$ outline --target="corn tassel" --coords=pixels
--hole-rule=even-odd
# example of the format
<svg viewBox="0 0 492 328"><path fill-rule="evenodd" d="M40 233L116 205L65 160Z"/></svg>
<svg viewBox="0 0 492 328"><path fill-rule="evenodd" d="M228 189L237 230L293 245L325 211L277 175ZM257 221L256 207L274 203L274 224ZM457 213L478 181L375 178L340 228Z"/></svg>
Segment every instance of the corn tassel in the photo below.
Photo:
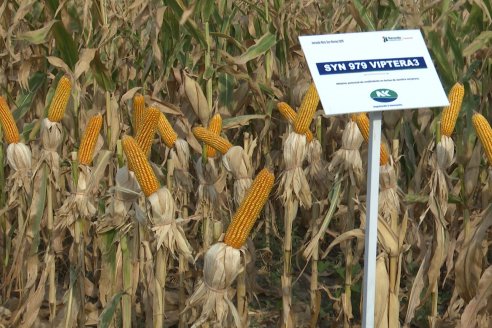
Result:
<svg viewBox="0 0 492 328"><path fill-rule="evenodd" d="M355 119L355 121L366 143L369 141L369 120L368 116L364 113L360 113L362 114L354 115L356 116L351 118ZM388 151L385 145L386 144L381 143L380 148L380 165L386 165L389 161L389 156Z"/></svg>
<svg viewBox="0 0 492 328"><path fill-rule="evenodd" d="M445 108L442 113L441 124L441 135L445 135L450 137L454 129L457 120L459 115L459 112L461 108L464 96L464 86L460 83L456 83L451 89L448 95L448 99L451 104Z"/></svg>
<svg viewBox="0 0 492 328"><path fill-rule="evenodd" d="M314 83L311 83L303 99L298 113L294 122L294 131L299 134L304 134L308 130L313 118L317 108L319 101L319 96Z"/></svg>
<svg viewBox="0 0 492 328"><path fill-rule="evenodd" d="M147 197L156 192L159 188L159 183L145 155L136 142L132 137L128 136L123 136L122 141L123 149L126 155L129 167L131 166L139 183L142 190Z"/></svg>
<svg viewBox="0 0 492 328"><path fill-rule="evenodd" d="M134 97L133 100L133 110L134 128L134 132L136 136L144 123L145 119L145 101L144 97L140 94L137 93Z"/></svg>
<svg viewBox="0 0 492 328"><path fill-rule="evenodd" d="M155 108L149 108L145 116L145 119L142 126L138 131L135 138L137 143L142 150L144 154L148 157L150 153L153 138L156 131L157 126L161 116L161 112Z"/></svg>
<svg viewBox="0 0 492 328"><path fill-rule="evenodd" d="M472 121L476 132L482 144L486 154L489 164L492 165L492 129L489 123L485 117L479 113L475 113L472 118Z"/></svg>
<svg viewBox="0 0 492 328"><path fill-rule="evenodd" d="M8 144L17 143L20 141L20 136L15 122L13 116L7 103L4 97L0 97L0 122L4 131L5 139Z"/></svg>
<svg viewBox="0 0 492 328"><path fill-rule="evenodd" d="M217 135L220 135L220 133L222 129L222 120L221 116L217 112L211 119L209 123L208 130ZM208 158L210 158L215 157L216 153L216 150L212 147L208 145L205 145L205 151Z"/></svg>
<svg viewBox="0 0 492 328"><path fill-rule="evenodd" d="M70 96L72 86L70 81L67 76L60 77L60 79L51 102L50 107L48 113L48 119L52 122L59 122L63 119L65 112Z"/></svg>
<svg viewBox="0 0 492 328"><path fill-rule="evenodd" d="M267 200L274 183L274 174L267 169L263 169L257 176L233 218L232 221L227 230L224 239L224 243L234 248L238 249L242 247L246 241L255 222Z"/></svg>
<svg viewBox="0 0 492 328"><path fill-rule="evenodd" d="M212 147L223 154L227 153L227 151L233 146L230 142L223 138L202 127L197 127L192 129L195 136L198 140L203 142Z"/></svg>
<svg viewBox="0 0 492 328"><path fill-rule="evenodd" d="M296 113L292 108L291 106L284 102L281 102L277 104L277 108L284 118L288 120L291 124L293 124L296 118ZM313 136L312 132L308 129L304 134L305 134L307 142L311 142L313 140Z"/></svg>
<svg viewBox="0 0 492 328"><path fill-rule="evenodd" d="M78 155L79 157L79 163L85 165L90 165L92 161L93 157L94 151L97 141L102 125L102 114L97 114L90 119L88 123L80 144L80 147Z"/></svg>
<svg viewBox="0 0 492 328"><path fill-rule="evenodd" d="M160 134L163 141L168 148L174 148L174 145L177 139L177 135L176 133L163 113L161 113L159 119L158 124L158 128L159 134Z"/></svg>

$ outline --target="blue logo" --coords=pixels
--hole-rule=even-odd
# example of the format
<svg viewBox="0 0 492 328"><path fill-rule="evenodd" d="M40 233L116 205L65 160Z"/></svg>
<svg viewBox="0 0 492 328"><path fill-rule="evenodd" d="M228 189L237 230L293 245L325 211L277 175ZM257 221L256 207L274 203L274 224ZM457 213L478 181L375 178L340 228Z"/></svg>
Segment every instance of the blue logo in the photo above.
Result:
<svg viewBox="0 0 492 328"><path fill-rule="evenodd" d="M398 97L398 94L394 91L390 89L378 89L371 92L370 97L374 100L378 102L383 102L383 103L395 101Z"/></svg>

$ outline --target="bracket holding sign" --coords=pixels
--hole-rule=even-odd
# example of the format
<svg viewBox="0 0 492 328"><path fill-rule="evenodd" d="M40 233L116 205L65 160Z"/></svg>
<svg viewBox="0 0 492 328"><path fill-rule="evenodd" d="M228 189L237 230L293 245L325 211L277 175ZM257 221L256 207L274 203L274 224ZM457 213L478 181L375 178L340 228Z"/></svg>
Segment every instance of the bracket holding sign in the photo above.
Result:
<svg viewBox="0 0 492 328"><path fill-rule="evenodd" d="M434 66L421 33L418 29L389 31L305 36L300 36L300 42L326 115L336 115L370 111L370 125L367 188L367 205L363 289L363 308L362 327L374 328L374 309L376 277L377 233L379 186L379 161L381 137L381 125L382 111L434 107L441 107L449 105L448 100Z"/></svg>

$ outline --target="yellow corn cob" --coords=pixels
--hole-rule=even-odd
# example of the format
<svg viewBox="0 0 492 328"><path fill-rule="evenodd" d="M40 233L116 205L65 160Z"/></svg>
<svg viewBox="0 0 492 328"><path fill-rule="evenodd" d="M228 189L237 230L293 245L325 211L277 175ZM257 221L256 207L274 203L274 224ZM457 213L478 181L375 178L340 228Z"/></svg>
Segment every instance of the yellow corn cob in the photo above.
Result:
<svg viewBox="0 0 492 328"><path fill-rule="evenodd" d="M234 216L226 232L224 239L224 243L237 249L242 247L248 237L253 226L268 198L274 183L274 174L267 169L262 169L253 182L247 194Z"/></svg>
<svg viewBox="0 0 492 328"><path fill-rule="evenodd" d="M122 141L123 149L126 155L129 166L132 167L138 182L142 190L147 197L156 192L159 188L159 183L145 155L138 145L136 141L132 137L128 136L123 136Z"/></svg>
<svg viewBox="0 0 492 328"><path fill-rule="evenodd" d="M159 134L160 134L163 141L168 148L174 148L174 145L177 139L177 135L176 133L163 113L161 113L159 119L158 124L158 128Z"/></svg>
<svg viewBox="0 0 492 328"><path fill-rule="evenodd" d="M157 126L160 119L161 113L158 109L150 107L147 111L145 116L145 120L142 125L141 128L137 130L136 139L137 143L147 157L150 153L153 138L156 131Z"/></svg>
<svg viewBox="0 0 492 328"><path fill-rule="evenodd" d="M208 130L217 135L221 135L220 134L222 127L222 119L219 113L218 113L213 116L209 122ZM205 150L207 157L212 158L210 157L215 157L216 153L216 150L208 145L205 145Z"/></svg>
<svg viewBox="0 0 492 328"><path fill-rule="evenodd" d="M63 76L59 81L53 97L50 106L48 113L48 119L52 122L59 122L63 119L66 108L70 97L71 89L71 82L67 76Z"/></svg>
<svg viewBox="0 0 492 328"><path fill-rule="evenodd" d="M366 143L368 142L369 138L369 120L368 116L364 113L360 113L362 114L355 115L351 118L355 119L355 121ZM381 142L380 149L380 165L385 165L389 162L389 157L388 152L386 146L382 143Z"/></svg>
<svg viewBox="0 0 492 328"><path fill-rule="evenodd" d="M137 134L145 120L145 101L144 97L140 94L137 93L134 97L133 100L133 111L134 125L134 129L135 135Z"/></svg>
<svg viewBox="0 0 492 328"><path fill-rule="evenodd" d="M448 99L451 104L445 108L442 113L441 124L441 134L450 137L453 131L461 108L464 95L464 86L460 83L456 83L451 89L448 95Z"/></svg>
<svg viewBox="0 0 492 328"><path fill-rule="evenodd" d="M212 147L223 154L227 153L227 151L233 146L230 142L223 138L202 127L193 128L193 133L197 139Z"/></svg>
<svg viewBox="0 0 492 328"><path fill-rule="evenodd" d="M292 124L293 124L296 118L296 112L293 110L291 106L284 102L280 102L276 105L279 111L285 119L286 119ZM309 129L304 133L307 141L310 142L313 140L313 135Z"/></svg>
<svg viewBox="0 0 492 328"><path fill-rule="evenodd" d="M317 108L319 101L319 96L314 84L312 82L303 98L299 111L294 121L294 131L299 134L304 134L308 130Z"/></svg>
<svg viewBox="0 0 492 328"><path fill-rule="evenodd" d="M0 123L1 123L6 142L9 144L14 143L18 143L20 140L20 136L15 122L13 116L7 103L4 97L0 97Z"/></svg>
<svg viewBox="0 0 492 328"><path fill-rule="evenodd" d="M486 154L489 164L492 165L492 129L489 123L485 117L478 113L475 113L472 118L472 121L477 134L482 144Z"/></svg>
<svg viewBox="0 0 492 328"><path fill-rule="evenodd" d="M78 155L80 164L87 165L91 164L93 157L94 149L96 145L100 130L102 126L102 114L97 114L90 119L88 123L80 144L80 147Z"/></svg>

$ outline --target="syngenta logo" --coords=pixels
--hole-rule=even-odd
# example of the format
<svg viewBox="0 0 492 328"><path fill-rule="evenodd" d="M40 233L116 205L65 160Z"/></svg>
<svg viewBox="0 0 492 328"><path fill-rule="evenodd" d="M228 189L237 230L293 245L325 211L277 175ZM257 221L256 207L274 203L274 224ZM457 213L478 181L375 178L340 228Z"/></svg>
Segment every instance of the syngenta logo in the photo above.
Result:
<svg viewBox="0 0 492 328"><path fill-rule="evenodd" d="M396 41L400 41L403 39L399 36L395 37L386 36L381 37L383 38L383 42Z"/></svg>
<svg viewBox="0 0 492 328"><path fill-rule="evenodd" d="M390 89L378 89L376 90L375 90L370 93L370 97L374 100L378 102L391 102L397 99L398 95L396 92Z"/></svg>

